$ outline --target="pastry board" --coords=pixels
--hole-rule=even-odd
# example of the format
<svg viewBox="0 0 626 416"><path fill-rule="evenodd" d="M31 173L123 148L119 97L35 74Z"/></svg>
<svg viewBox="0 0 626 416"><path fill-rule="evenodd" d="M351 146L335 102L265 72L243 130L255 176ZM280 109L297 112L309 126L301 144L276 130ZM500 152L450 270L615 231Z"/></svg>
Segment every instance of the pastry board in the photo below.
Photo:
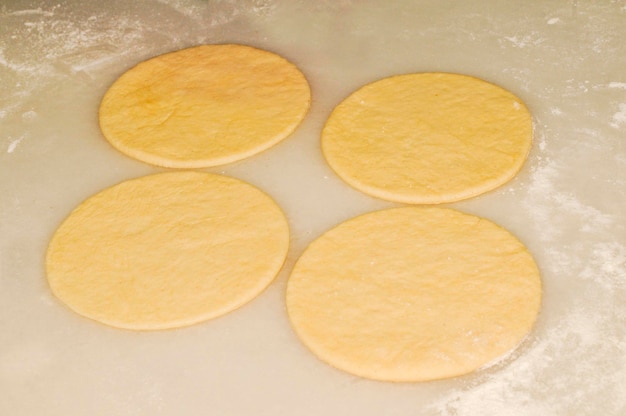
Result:
<svg viewBox="0 0 626 416"><path fill-rule="evenodd" d="M626 1L396 1L160 0L92 2L42 1L3 1L0 10L0 415L347 415L626 415L626 41ZM298 340L288 323L283 300L289 271L308 243L327 229L349 217L396 205L369 197L345 185L324 162L319 145L320 131L334 106L361 85L390 75L428 71L466 73L497 84L520 96L533 114L534 144L525 166L512 181L487 194L447 206L487 218L515 233L533 253L542 272L544 291L542 310L534 330L516 351L485 369L463 377L424 383L383 383L350 376L319 361ZM241 43L273 51L295 63L309 79L313 97L311 110L296 132L277 146L241 162L203 170L232 176L252 183L272 196L286 212L292 232L291 248L284 269L268 289L241 309L214 320L175 331L136 332L110 328L76 315L52 296L45 279L44 256L51 234L75 206L95 192L127 179L166 170L125 157L105 141L97 125L97 106L107 88L119 75L140 61L159 54L203 43Z"/></svg>

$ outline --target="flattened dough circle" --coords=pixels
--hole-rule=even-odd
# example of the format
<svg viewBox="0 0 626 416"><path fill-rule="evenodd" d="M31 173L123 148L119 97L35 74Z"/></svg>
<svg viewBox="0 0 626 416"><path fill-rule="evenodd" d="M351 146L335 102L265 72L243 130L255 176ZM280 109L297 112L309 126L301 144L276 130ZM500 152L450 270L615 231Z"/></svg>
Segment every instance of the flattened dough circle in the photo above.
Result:
<svg viewBox="0 0 626 416"><path fill-rule="evenodd" d="M320 359L337 368L356 375L377 380L404 382L440 379L469 373L495 360L515 348L530 331L540 309L541 283L538 269L533 259L521 242L507 231L487 220L453 210L435 207L404 207L370 213L349 220L328 231L312 243L298 260L289 279L286 296L289 318L299 338Z"/></svg>
<svg viewBox="0 0 626 416"><path fill-rule="evenodd" d="M122 75L108 90L102 100L99 112L100 127L107 140L122 153L147 163L172 168L195 168L219 165L243 159L267 149L290 135L300 123L310 107L310 88L304 76L296 66L276 54L244 45L225 44L198 46L166 54L144 61Z"/></svg>
<svg viewBox="0 0 626 416"><path fill-rule="evenodd" d="M186 326L222 315L237 308L254 298L267 287L282 267L289 245L289 231L285 215L271 198L253 186L230 177L198 172L174 172L147 176L123 182L90 197L76 208L56 231L49 245L46 261L48 281L54 294L78 314L112 326L138 330L152 330Z"/></svg>
<svg viewBox="0 0 626 416"><path fill-rule="evenodd" d="M493 84L465 75L441 73L419 73L395 76L377 81L357 90L336 107L327 121L322 133L322 147L325 158L334 171L347 183L357 189L372 196L398 202L420 204L445 203L469 198L491 190L507 182L519 171L529 152L532 139L532 122L530 114L521 100L511 93Z"/></svg>

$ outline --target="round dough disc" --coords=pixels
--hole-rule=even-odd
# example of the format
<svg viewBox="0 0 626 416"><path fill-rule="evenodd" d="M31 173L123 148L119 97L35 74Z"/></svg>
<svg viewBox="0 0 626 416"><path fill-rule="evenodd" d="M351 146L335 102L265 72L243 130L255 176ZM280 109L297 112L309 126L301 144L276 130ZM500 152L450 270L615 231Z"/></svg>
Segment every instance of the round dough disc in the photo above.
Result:
<svg viewBox="0 0 626 416"><path fill-rule="evenodd" d="M308 247L297 262L289 279L286 297L289 318L297 334L308 348L322 360L335 367L355 375L378 380L403 382L441 379L469 373L499 358L516 347L530 331L540 309L541 289L540 275L533 259L522 243L507 231L487 220L450 209L406 207L369 213L347 221L325 233Z"/></svg>
<svg viewBox="0 0 626 416"><path fill-rule="evenodd" d="M256 154L274 145L292 133L304 117L310 107L310 88L303 74L294 65L274 53L242 45L227 44L223 45L203 45L166 54L144 61L122 75L107 91L100 105L99 117L101 130L108 141L121 152L146 163L173 168L192 168L212 166L233 162Z"/></svg>
<svg viewBox="0 0 626 416"><path fill-rule="evenodd" d="M60 226L50 242L46 259L48 280L54 294L78 314L112 326L138 330L151 330L186 326L222 315L237 308L254 298L267 287L282 267L289 246L289 230L285 216L272 199L253 186L235 179L212 174L195 172L174 172L147 176L120 183L91 197L78 206Z"/></svg>
<svg viewBox="0 0 626 416"><path fill-rule="evenodd" d="M491 190L510 180L521 168L530 150L532 138L532 124L531 115L519 98L502 88L470 76L441 73L417 73L386 78L365 86L355 92L336 107L327 121L322 134L322 149L327 162L342 179L355 188L372 196L397 202L420 204L445 203L469 198Z"/></svg>

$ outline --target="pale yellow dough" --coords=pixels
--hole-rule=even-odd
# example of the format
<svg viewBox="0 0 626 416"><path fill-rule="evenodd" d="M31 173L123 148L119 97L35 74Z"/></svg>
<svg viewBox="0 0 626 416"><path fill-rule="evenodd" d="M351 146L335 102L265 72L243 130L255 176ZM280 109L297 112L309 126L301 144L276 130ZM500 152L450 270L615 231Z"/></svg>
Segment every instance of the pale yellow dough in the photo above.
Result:
<svg viewBox="0 0 626 416"><path fill-rule="evenodd" d="M417 73L386 78L365 86L355 92L336 107L327 121L322 134L322 147L325 158L334 171L351 186L372 196L403 203L426 204L445 203L469 198L494 189L510 180L521 168L531 147L532 135L531 115L521 100L511 93L493 84L465 75L438 73Z"/></svg>
<svg viewBox="0 0 626 416"><path fill-rule="evenodd" d="M118 184L91 197L78 206L60 226L50 242L46 259L48 280L53 293L78 314L115 327L139 330L152 330L186 326L222 315L241 306L255 297L267 287L282 267L289 245L289 230L284 214L270 197L251 185L229 177L199 172L172 172L142 177Z"/></svg>
<svg viewBox="0 0 626 416"><path fill-rule="evenodd" d="M286 298L289 317L296 332L306 346L322 360L337 368L356 375L377 380L404 382L440 379L466 374L494 361L516 347L530 331L539 312L542 291L539 271L531 255L517 238L488 220L449 209L430 207L404 207L369 213L347 221L325 233L308 247L297 262L289 279Z"/></svg>
<svg viewBox="0 0 626 416"><path fill-rule="evenodd" d="M293 132L307 113L310 105L310 88L304 76L296 66L276 54L244 45L225 44L221 45L203 45L166 54L144 61L122 75L108 90L102 100L99 113L100 127L107 140L122 153L150 164L175 168L193 168L219 165L236 161L256 154L278 143Z"/></svg>

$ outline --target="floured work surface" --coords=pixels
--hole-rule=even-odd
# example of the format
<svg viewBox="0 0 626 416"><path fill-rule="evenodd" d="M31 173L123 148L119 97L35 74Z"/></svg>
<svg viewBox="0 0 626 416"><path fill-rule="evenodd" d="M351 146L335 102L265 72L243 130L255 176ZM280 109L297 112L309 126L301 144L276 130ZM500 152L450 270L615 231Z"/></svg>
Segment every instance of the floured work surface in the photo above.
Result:
<svg viewBox="0 0 626 416"><path fill-rule="evenodd" d="M392 8L381 2L226 2L207 4L181 0L91 3L69 2L13 2L0 9L0 167L0 364L1 414L63 415L93 413L149 415L211 412L225 414L404 414L458 416L564 414L621 416L626 405L626 328L625 242L624 218L626 95L623 4L580 1L570 4L523 6L487 1L478 13L469 3L450 7L439 2L399 2ZM271 149L242 162L205 170L240 178L266 191L284 210L292 230L292 245L284 271L289 270L306 245L334 224L363 213L394 205L362 195L337 178L323 160L319 144L321 129L332 109L358 87L390 75L418 72L453 72L475 76L508 89L526 103L534 119L534 143L524 167L512 181L485 195L449 206L497 222L519 237L532 252L541 271L545 290L540 317L523 347L489 370L434 383L390 384L359 379L323 364L299 343L288 322L283 299L287 278L285 271L256 300L218 319L179 330L140 334L105 327L70 312L52 297L45 281L44 257L47 243L65 215L92 193L128 179L164 171L125 157L107 144L98 128L96 112L102 96L114 80L141 60L201 43L241 43L276 52L298 66L311 82L312 109L294 134Z"/></svg>

